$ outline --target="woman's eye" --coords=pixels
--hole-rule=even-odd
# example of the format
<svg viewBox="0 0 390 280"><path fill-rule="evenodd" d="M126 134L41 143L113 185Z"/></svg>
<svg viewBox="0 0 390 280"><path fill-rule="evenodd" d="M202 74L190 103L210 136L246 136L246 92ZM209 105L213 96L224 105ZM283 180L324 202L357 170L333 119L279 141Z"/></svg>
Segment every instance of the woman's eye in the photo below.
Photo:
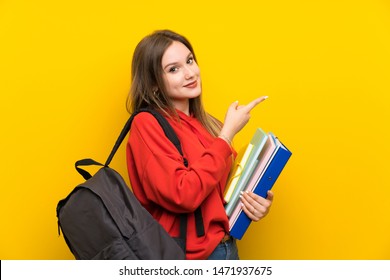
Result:
<svg viewBox="0 0 390 280"><path fill-rule="evenodd" d="M194 60L193 57L190 57L187 61L188 64L192 64Z"/></svg>
<svg viewBox="0 0 390 280"><path fill-rule="evenodd" d="M169 72L175 72L179 69L176 67L171 67L169 70Z"/></svg>

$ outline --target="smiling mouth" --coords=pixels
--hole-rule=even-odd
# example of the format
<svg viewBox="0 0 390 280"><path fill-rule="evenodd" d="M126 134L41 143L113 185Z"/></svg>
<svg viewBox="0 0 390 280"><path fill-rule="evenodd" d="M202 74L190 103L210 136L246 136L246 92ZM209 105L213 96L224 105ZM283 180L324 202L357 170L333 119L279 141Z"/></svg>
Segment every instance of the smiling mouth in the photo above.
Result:
<svg viewBox="0 0 390 280"><path fill-rule="evenodd" d="M197 81L193 81L195 82L192 82L188 84L187 84L183 87L190 88L195 88L197 85Z"/></svg>

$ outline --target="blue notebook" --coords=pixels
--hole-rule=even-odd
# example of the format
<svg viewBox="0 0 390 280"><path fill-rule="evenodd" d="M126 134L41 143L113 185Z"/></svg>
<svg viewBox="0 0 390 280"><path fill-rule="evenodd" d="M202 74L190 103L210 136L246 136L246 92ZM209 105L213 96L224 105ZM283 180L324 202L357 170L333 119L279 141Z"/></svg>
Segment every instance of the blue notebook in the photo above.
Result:
<svg viewBox="0 0 390 280"><path fill-rule="evenodd" d="M268 190L270 190L273 186L292 154L276 137L274 137L276 148L273 156L270 162L262 176L259 179L256 185L253 190L253 192L265 198L267 195ZM232 225L230 230L230 234L237 239L241 239L252 221L242 210Z"/></svg>

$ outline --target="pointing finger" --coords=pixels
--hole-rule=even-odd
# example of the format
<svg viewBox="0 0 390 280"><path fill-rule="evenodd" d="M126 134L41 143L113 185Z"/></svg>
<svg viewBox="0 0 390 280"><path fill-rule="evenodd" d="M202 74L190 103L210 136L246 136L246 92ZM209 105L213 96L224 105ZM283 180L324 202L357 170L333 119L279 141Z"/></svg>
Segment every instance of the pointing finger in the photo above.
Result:
<svg viewBox="0 0 390 280"><path fill-rule="evenodd" d="M261 97L256 99L246 105L246 108L248 109L248 113L250 111L261 102L268 98L268 96L263 96Z"/></svg>

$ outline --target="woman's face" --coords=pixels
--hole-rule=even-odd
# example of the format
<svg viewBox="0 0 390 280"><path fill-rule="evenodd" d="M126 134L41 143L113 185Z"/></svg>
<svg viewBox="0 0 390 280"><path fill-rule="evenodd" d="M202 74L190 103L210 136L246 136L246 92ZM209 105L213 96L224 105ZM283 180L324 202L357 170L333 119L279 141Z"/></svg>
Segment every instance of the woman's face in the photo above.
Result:
<svg viewBox="0 0 390 280"><path fill-rule="evenodd" d="M189 99L197 97L201 94L201 86L200 69L195 61L191 52L185 45L175 40L166 50L162 58L163 76L164 84L168 95L171 99L176 109L180 110L188 114L189 106Z"/></svg>

